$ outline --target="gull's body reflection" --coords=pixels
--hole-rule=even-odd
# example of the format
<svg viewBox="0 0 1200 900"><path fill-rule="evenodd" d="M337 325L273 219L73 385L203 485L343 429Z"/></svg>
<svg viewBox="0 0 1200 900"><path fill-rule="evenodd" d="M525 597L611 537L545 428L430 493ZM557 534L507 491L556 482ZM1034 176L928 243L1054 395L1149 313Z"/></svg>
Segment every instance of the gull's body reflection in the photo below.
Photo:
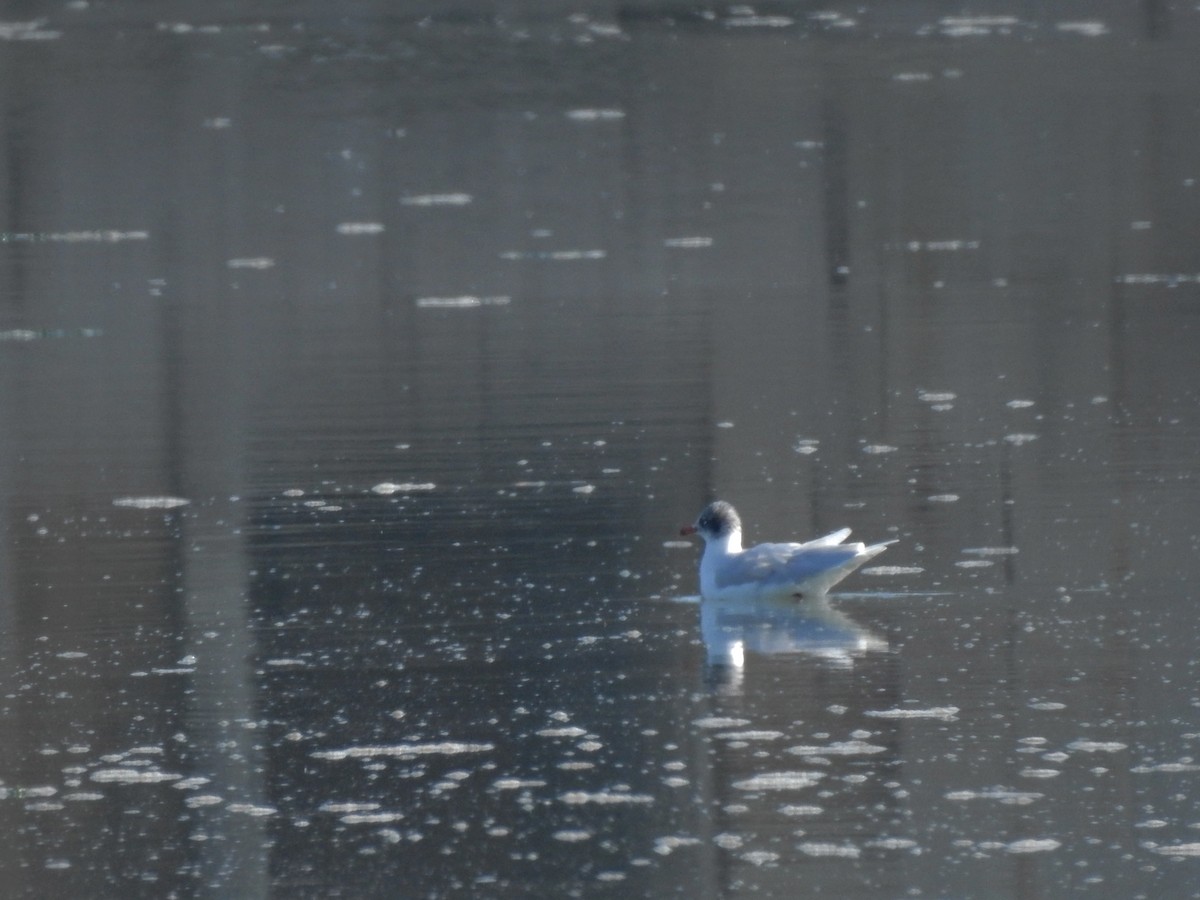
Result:
<svg viewBox="0 0 1200 900"><path fill-rule="evenodd" d="M825 596L800 601L788 596L740 601L701 600L701 632L706 647L708 673L724 683L739 682L748 655L804 654L819 657L837 665L851 665L854 659L868 653L887 650L887 642L856 623L848 616L832 607Z"/></svg>

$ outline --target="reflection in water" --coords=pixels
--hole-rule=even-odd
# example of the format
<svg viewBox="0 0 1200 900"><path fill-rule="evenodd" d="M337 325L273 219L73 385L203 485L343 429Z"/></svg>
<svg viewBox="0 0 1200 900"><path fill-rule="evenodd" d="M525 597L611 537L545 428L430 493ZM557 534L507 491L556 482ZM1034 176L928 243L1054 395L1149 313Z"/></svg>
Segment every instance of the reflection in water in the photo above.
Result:
<svg viewBox="0 0 1200 900"><path fill-rule="evenodd" d="M800 601L790 597L734 601L702 600L701 605L701 631L706 650L706 671L711 681L729 687L740 685L748 655L803 654L820 658L838 666L851 666L854 660L868 653L885 651L888 647L886 640L872 633L832 606L826 597Z"/></svg>

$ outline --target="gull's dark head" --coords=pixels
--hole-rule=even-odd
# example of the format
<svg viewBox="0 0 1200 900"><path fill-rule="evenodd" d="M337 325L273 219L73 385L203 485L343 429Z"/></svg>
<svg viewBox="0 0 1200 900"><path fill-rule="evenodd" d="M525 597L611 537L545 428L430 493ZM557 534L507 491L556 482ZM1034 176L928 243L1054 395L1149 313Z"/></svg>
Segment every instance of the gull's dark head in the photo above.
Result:
<svg viewBox="0 0 1200 900"><path fill-rule="evenodd" d="M681 530L681 535L698 534L707 541L723 538L742 528L740 519L736 511L731 504L723 501L715 501L707 506L702 512L694 524L685 526Z"/></svg>

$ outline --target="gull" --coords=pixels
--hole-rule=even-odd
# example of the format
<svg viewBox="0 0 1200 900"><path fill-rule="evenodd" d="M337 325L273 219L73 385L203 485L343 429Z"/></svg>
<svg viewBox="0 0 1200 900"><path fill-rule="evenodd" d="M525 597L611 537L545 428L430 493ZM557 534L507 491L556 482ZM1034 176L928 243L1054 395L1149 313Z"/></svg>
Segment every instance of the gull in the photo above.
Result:
<svg viewBox="0 0 1200 900"><path fill-rule="evenodd" d="M843 543L851 532L846 528L804 543L765 543L743 550L741 520L733 506L723 501L715 501L705 508L694 524L684 526L680 531L681 536L699 534L706 542L700 565L701 597L706 600L745 600L789 595L798 599L822 596L833 586L896 541L866 545L862 543Z"/></svg>

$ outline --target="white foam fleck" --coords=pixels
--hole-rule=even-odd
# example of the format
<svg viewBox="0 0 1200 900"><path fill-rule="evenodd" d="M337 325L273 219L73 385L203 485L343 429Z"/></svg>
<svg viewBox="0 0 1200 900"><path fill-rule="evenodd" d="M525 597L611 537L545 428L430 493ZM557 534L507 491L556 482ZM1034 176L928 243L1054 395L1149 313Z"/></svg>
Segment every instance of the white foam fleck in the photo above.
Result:
<svg viewBox="0 0 1200 900"><path fill-rule="evenodd" d="M811 841L801 843L796 846L798 850L808 856L815 857L837 857L858 859L861 855L861 849L853 845Z"/></svg>
<svg viewBox="0 0 1200 900"><path fill-rule="evenodd" d="M1019 776L1027 778L1032 778L1047 779L1056 777L1063 773L1059 770L1044 768L1026 768L1020 771Z"/></svg>
<svg viewBox="0 0 1200 900"><path fill-rule="evenodd" d="M576 843L589 840L594 836L593 832L581 829L563 829L552 834L552 838L559 841L567 843Z"/></svg>
<svg viewBox="0 0 1200 900"><path fill-rule="evenodd" d="M862 448L864 453L875 455L886 454L896 452L899 448L895 446L883 444L868 444Z"/></svg>
<svg viewBox="0 0 1200 900"><path fill-rule="evenodd" d="M871 744L860 740L850 740L852 741L836 742L826 745L801 745L788 748L787 753L803 756L827 756L831 755L842 756L871 755L885 752L887 748L883 746Z"/></svg>
<svg viewBox="0 0 1200 900"><path fill-rule="evenodd" d="M1035 401L1020 399L1014 399L1007 402L1006 406L1013 409L1027 408L1035 405Z"/></svg>
<svg viewBox="0 0 1200 900"><path fill-rule="evenodd" d="M672 835L656 838L655 842L654 851L660 855L664 856L669 855L675 850L682 847L699 845L701 843L700 839L691 836L681 835Z"/></svg>
<svg viewBox="0 0 1200 900"><path fill-rule="evenodd" d="M279 811L274 807L266 805L249 803L231 803L226 806L227 811L247 815L256 818L261 818L276 814Z"/></svg>
<svg viewBox="0 0 1200 900"><path fill-rule="evenodd" d="M405 814L398 812L363 812L359 813L349 813L340 817L339 821L347 825L362 824L389 824L403 820Z"/></svg>
<svg viewBox="0 0 1200 900"><path fill-rule="evenodd" d="M520 790L547 786L547 782L543 780L538 779L501 778L496 780L492 786L495 790Z"/></svg>
<svg viewBox="0 0 1200 900"><path fill-rule="evenodd" d="M945 795L946 799L954 801L967 801L979 799L995 800L1007 805L1027 805L1046 796L1037 792L1026 792L997 788L992 788L979 791L967 790L949 792Z"/></svg>
<svg viewBox="0 0 1200 900"><path fill-rule="evenodd" d="M729 728L735 728L750 724L750 720L746 719L738 718L714 716L707 716L692 721L693 726L704 729Z"/></svg>
<svg viewBox="0 0 1200 900"><path fill-rule="evenodd" d="M591 792L585 791L571 791L560 795L559 800L569 805L584 805L588 804L605 805L648 805L654 803L654 799L651 795L612 790Z"/></svg>
<svg viewBox="0 0 1200 900"><path fill-rule="evenodd" d="M928 502L937 503L952 503L957 502L960 498L960 496L956 494L948 493L944 494L930 495L927 499Z"/></svg>
<svg viewBox="0 0 1200 900"><path fill-rule="evenodd" d="M1149 765L1145 765L1134 767L1130 771L1136 774L1159 773L1175 773L1196 772L1200 771L1200 765L1182 761L1173 763L1164 763Z"/></svg>
<svg viewBox="0 0 1200 900"><path fill-rule="evenodd" d="M44 27L47 23L46 18L23 22L0 22L0 40L17 41L52 40L62 37L62 32Z"/></svg>
<svg viewBox="0 0 1200 900"><path fill-rule="evenodd" d="M736 789L746 791L779 790L799 790L814 786L824 777L824 773L804 771L785 771L765 773L735 782L731 785Z"/></svg>
<svg viewBox="0 0 1200 900"><path fill-rule="evenodd" d="M1128 745L1120 742L1100 742L1080 739L1072 742L1067 745L1068 749L1084 752L1092 753L1097 752L1117 752L1128 749Z"/></svg>
<svg viewBox="0 0 1200 900"><path fill-rule="evenodd" d="M243 269L264 270L273 267L276 263L273 258L265 257L249 257L245 258L235 258L228 260L226 264L229 268L236 269Z"/></svg>
<svg viewBox="0 0 1200 900"><path fill-rule="evenodd" d="M714 735L715 738L731 740L750 741L765 741L776 740L784 736L782 732L766 730L746 730L748 731L721 732Z"/></svg>
<svg viewBox="0 0 1200 900"><path fill-rule="evenodd" d="M459 309L468 309L492 306L505 306L510 304L511 300L510 296L486 296L464 295L451 297L420 297L415 300L416 306L420 308Z"/></svg>
<svg viewBox="0 0 1200 900"><path fill-rule="evenodd" d="M929 403L946 403L957 399L957 394L949 391L921 391L918 395L919 400Z"/></svg>
<svg viewBox="0 0 1200 900"><path fill-rule="evenodd" d="M1041 711L1058 711L1066 708L1066 704L1055 701L1036 701L1028 704L1028 708Z"/></svg>
<svg viewBox="0 0 1200 900"><path fill-rule="evenodd" d="M569 727L545 728L535 732L540 737L565 738L581 737L588 733L585 729L575 726L567 726Z"/></svg>
<svg viewBox="0 0 1200 900"><path fill-rule="evenodd" d="M164 772L152 769L114 768L94 770L90 775L91 780L100 783L129 784L151 784L179 780L182 776L178 774Z"/></svg>
<svg viewBox="0 0 1200 900"><path fill-rule="evenodd" d="M423 491L430 491L436 489L436 484L429 482L418 483L414 482L395 483L389 482L383 482L373 486L370 490L374 493L381 495L389 495L399 493L407 493Z"/></svg>
<svg viewBox="0 0 1200 900"><path fill-rule="evenodd" d="M725 24L731 27L760 28L784 28L795 24L795 20L791 17L779 15L739 15L725 19Z"/></svg>
<svg viewBox="0 0 1200 900"><path fill-rule="evenodd" d="M1004 436L1005 441L1014 445L1019 446L1036 440L1038 436L1036 434L1024 433L1012 433Z"/></svg>
<svg viewBox="0 0 1200 900"><path fill-rule="evenodd" d="M1109 29L1103 21L1064 21L1056 24L1056 29L1061 32L1072 33L1087 37L1099 37L1109 34Z"/></svg>
<svg viewBox="0 0 1200 900"><path fill-rule="evenodd" d="M741 854L739 858L756 866L763 866L775 862L780 859L780 854L772 851L759 850L757 851L751 851Z"/></svg>
<svg viewBox="0 0 1200 900"><path fill-rule="evenodd" d="M455 755L487 752L494 749L494 745L489 743L475 742L444 741L425 743L406 743L391 745L363 745L336 750L316 751L311 754L315 759L336 760L374 758L393 758L408 759L430 755Z"/></svg>
<svg viewBox="0 0 1200 900"><path fill-rule="evenodd" d="M992 556L1013 555L1019 553L1019 548L1010 546L1008 547L987 547L965 548L960 552L966 554L984 556Z"/></svg>
<svg viewBox="0 0 1200 900"><path fill-rule="evenodd" d="M689 236L685 237L670 238L663 240L666 247L682 249L695 249L711 247L713 244L713 238L702 236Z"/></svg>
<svg viewBox="0 0 1200 900"><path fill-rule="evenodd" d="M1052 851L1061 847L1061 842L1052 838L1043 839L1027 839L1014 841L1004 846L1008 853L1020 854Z"/></svg>
<svg viewBox="0 0 1200 900"><path fill-rule="evenodd" d="M112 501L112 505L125 508L148 509L172 509L190 504L190 500L183 498L168 496L151 496L139 497L132 496L116 498Z"/></svg>
<svg viewBox="0 0 1200 900"><path fill-rule="evenodd" d="M875 566L861 569L860 574L879 576L913 574L919 574L925 571L924 567L908 566Z"/></svg>
<svg viewBox="0 0 1200 900"><path fill-rule="evenodd" d="M891 719L930 719L951 720L959 713L959 708L951 706L945 707L934 707L923 709L902 709L896 708L885 710L875 710L865 711L865 715L873 717Z"/></svg>
<svg viewBox="0 0 1200 900"><path fill-rule="evenodd" d="M953 563L956 567L965 568L984 568L994 566L994 561L990 560L966 560Z"/></svg>
<svg viewBox="0 0 1200 900"><path fill-rule="evenodd" d="M865 842L866 847L875 849L896 850L907 850L916 848L918 846L917 842L911 839L894 837L886 837L882 838L874 839Z"/></svg>
<svg viewBox="0 0 1200 900"><path fill-rule="evenodd" d="M379 222L344 222L337 225L336 230L339 234L346 235L369 235L382 233L385 229L384 224Z"/></svg>
<svg viewBox="0 0 1200 900"><path fill-rule="evenodd" d="M1153 852L1162 855L1180 857L1200 857L1200 843L1189 843L1166 846L1158 846L1153 848Z"/></svg>
<svg viewBox="0 0 1200 900"><path fill-rule="evenodd" d="M595 490L595 486L591 484L581 484L583 485L578 485L572 488L573 492L581 494L592 494Z"/></svg>
<svg viewBox="0 0 1200 900"><path fill-rule="evenodd" d="M626 112L617 108L579 108L568 110L565 114L568 119L578 122L616 121L625 118Z"/></svg>
<svg viewBox="0 0 1200 900"><path fill-rule="evenodd" d="M184 805L190 809L202 808L219 805L224 802L223 798L217 795L209 794L201 794L187 797L184 801Z"/></svg>
<svg viewBox="0 0 1200 900"><path fill-rule="evenodd" d="M428 194L404 196L401 200L402 205L422 207L447 206L464 206L469 204L473 201L473 197L470 193L456 192Z"/></svg>
<svg viewBox="0 0 1200 900"><path fill-rule="evenodd" d="M317 811L335 814L341 814L367 812L377 811L381 805L376 802L336 802L331 801L320 804Z"/></svg>
<svg viewBox="0 0 1200 900"><path fill-rule="evenodd" d="M819 815L824 812L822 807L814 805L795 805L789 804L780 807L779 812L783 815L791 817L806 816L814 816Z"/></svg>

